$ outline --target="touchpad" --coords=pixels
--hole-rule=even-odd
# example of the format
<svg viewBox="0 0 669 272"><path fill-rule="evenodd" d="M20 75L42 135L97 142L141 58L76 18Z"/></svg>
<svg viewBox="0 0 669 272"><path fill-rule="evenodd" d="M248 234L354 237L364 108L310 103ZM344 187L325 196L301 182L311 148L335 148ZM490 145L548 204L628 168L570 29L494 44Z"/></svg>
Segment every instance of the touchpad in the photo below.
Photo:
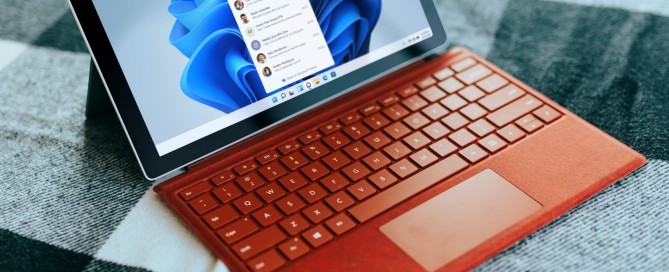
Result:
<svg viewBox="0 0 669 272"><path fill-rule="evenodd" d="M428 271L433 271L443 266L541 208L540 204L491 169L487 169L481 172L387 223L379 228L383 233Z"/></svg>

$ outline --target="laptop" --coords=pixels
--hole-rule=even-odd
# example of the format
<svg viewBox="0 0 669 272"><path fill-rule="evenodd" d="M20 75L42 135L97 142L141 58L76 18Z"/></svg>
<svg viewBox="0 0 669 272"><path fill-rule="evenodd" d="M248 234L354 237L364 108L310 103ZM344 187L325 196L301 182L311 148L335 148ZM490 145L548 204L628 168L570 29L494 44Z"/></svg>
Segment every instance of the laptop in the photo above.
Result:
<svg viewBox="0 0 669 272"><path fill-rule="evenodd" d="M472 269L646 163L644 157L475 53L460 47L446 51L447 37L433 1L333 0L209 0L135 1L71 0L70 4L93 57L95 77L99 74L146 178L153 180L181 171L153 188L173 211L231 271L318 271L444 271Z"/></svg>

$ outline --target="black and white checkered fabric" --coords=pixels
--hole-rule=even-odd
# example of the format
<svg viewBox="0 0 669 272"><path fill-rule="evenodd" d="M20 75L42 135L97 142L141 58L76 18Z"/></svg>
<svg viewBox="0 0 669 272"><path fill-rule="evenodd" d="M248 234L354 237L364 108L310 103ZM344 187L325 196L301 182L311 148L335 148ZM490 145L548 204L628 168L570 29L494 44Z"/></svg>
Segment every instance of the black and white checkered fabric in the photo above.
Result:
<svg viewBox="0 0 669 272"><path fill-rule="evenodd" d="M113 117L87 121L84 116L89 61L90 57L65 0L0 0L0 271L126 270L185 271L227 271L225 265L216 259L150 189L153 184L144 179L118 121ZM437 2L452 43L471 48L600 128L646 155L650 161L644 167L479 267L482 271L561 271L568 270L637 271L669 271L669 72L669 3L664 0L572 0L550 1L520 0L455 0Z"/></svg>

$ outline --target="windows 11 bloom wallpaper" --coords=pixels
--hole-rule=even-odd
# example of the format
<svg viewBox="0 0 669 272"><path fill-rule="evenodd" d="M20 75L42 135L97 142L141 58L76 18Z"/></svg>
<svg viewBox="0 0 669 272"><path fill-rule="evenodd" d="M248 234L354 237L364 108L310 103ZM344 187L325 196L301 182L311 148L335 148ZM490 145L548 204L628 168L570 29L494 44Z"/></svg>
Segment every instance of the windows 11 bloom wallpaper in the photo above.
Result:
<svg viewBox="0 0 669 272"><path fill-rule="evenodd" d="M279 90L265 90L253 61L255 57L250 54L246 46L242 32L238 26L228 0L172 0L167 10L176 20L170 33L169 42L187 58L188 62L182 74L180 83L182 91L192 99L226 113L232 112L269 96ZM369 53L370 38L381 13L381 0L311 0L310 3L335 64L332 68Z"/></svg>

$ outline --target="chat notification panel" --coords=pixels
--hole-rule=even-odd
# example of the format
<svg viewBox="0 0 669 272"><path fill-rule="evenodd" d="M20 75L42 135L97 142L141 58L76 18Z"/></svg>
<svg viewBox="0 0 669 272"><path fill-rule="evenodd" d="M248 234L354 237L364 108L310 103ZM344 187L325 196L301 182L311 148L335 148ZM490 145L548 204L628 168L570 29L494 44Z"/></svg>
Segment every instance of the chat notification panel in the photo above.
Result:
<svg viewBox="0 0 669 272"><path fill-rule="evenodd" d="M232 10L248 50L252 58L266 92L270 93L305 77L334 65L335 63L309 0L276 1L268 0L237 0L229 2Z"/></svg>

